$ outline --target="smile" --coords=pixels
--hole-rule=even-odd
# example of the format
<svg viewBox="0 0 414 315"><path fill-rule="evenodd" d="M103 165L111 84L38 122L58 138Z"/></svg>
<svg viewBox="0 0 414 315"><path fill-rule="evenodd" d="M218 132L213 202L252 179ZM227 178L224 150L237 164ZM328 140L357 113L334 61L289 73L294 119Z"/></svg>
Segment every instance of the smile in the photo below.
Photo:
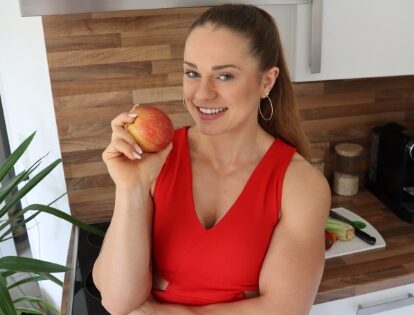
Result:
<svg viewBox="0 0 414 315"><path fill-rule="evenodd" d="M201 113L210 115L211 114L216 114L226 110L228 108L222 107L224 108L211 108L197 107L198 109Z"/></svg>

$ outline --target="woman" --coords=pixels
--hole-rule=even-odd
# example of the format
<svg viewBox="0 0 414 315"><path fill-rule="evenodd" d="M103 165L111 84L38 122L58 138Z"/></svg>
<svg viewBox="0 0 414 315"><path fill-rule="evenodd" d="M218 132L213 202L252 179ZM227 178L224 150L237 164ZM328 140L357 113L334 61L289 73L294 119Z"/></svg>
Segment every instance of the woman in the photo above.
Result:
<svg viewBox="0 0 414 315"><path fill-rule="evenodd" d="M184 55L183 102L196 123L193 127L176 129L173 144L157 154L144 154L124 128L136 115L123 112L112 121L112 141L103 153L103 158L116 185L116 196L114 214L101 252L94 266L93 278L102 295L104 307L113 314L307 314L312 306L320 282L324 264L324 225L330 206L329 186L322 175L306 161L307 144L300 127L296 111L293 92L276 27L271 17L258 7L244 5L222 5L206 11L191 27L186 42Z"/></svg>

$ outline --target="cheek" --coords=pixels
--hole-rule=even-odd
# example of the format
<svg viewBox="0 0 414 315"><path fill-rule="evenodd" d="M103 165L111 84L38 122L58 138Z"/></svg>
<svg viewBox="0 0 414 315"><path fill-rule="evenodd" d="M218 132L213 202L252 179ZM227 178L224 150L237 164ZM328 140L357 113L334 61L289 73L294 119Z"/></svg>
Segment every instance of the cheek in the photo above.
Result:
<svg viewBox="0 0 414 315"><path fill-rule="evenodd" d="M197 87L195 83L193 82L188 82L184 77L183 84L183 94L184 98L193 98L197 90Z"/></svg>
<svg viewBox="0 0 414 315"><path fill-rule="evenodd" d="M246 80L239 82L239 84L232 86L227 90L223 90L223 95L227 95L231 97L236 103L241 104L252 104L256 105L260 98L260 88L257 83L251 80Z"/></svg>

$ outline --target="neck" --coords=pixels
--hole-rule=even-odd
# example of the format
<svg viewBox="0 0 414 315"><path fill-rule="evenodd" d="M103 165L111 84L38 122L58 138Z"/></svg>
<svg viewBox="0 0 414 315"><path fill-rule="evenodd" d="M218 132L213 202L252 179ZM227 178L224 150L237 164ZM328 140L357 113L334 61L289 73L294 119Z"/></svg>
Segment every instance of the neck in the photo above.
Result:
<svg viewBox="0 0 414 315"><path fill-rule="evenodd" d="M198 131L197 126L192 127L190 131L190 144L192 152L196 154L209 162L214 168L222 170L231 170L238 167L241 164L254 162L260 159L268 148L267 144L272 141L272 137L268 135L258 124L249 128L243 128L234 132L228 132L217 135L206 135Z"/></svg>

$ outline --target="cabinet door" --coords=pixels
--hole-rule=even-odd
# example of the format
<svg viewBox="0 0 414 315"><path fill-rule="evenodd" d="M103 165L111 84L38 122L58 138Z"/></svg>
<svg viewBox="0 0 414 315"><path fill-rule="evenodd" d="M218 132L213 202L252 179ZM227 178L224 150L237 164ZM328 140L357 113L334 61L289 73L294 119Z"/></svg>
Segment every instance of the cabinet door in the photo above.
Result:
<svg viewBox="0 0 414 315"><path fill-rule="evenodd" d="M314 305L309 315L369 315L373 314L384 315L414 315L414 298L409 296L414 294L414 284L402 286L393 288L374 292L349 298L337 300L330 302Z"/></svg>
<svg viewBox="0 0 414 315"><path fill-rule="evenodd" d="M292 76L293 63L295 44L295 37L296 11L296 5L260 5L259 7L268 12L274 19L277 25L285 56L291 76Z"/></svg>
<svg viewBox="0 0 414 315"><path fill-rule="evenodd" d="M337 79L390 76L414 74L414 1L410 0L330 0L323 1L322 22L321 73L311 74L309 65L310 61L311 33L311 5L297 5L296 41L295 58L293 73L294 82Z"/></svg>

